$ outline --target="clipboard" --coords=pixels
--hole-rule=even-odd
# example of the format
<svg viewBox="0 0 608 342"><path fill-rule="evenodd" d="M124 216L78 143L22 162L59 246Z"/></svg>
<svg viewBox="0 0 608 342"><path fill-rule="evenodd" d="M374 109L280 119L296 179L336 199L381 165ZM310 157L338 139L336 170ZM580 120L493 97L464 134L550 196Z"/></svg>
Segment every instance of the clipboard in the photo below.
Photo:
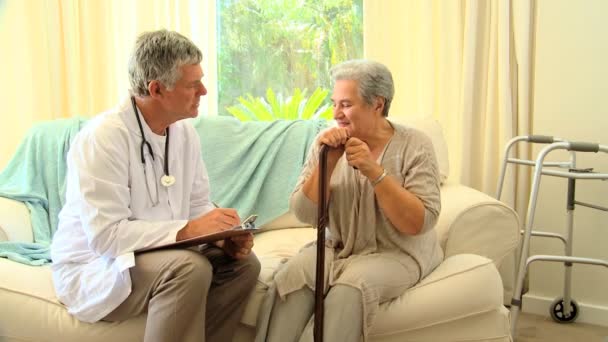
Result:
<svg viewBox="0 0 608 342"><path fill-rule="evenodd" d="M236 236L255 233L258 229L254 223L257 218L257 215L251 215L240 225L227 230L182 240L159 246L146 247L135 251L136 255L138 253L157 250L170 249L187 248L213 242Z"/></svg>

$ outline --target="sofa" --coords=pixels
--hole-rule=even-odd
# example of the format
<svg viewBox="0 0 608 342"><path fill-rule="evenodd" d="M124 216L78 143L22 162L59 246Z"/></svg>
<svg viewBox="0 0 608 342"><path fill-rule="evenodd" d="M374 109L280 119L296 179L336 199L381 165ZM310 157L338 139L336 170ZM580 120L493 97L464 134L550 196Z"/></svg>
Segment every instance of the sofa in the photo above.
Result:
<svg viewBox="0 0 608 342"><path fill-rule="evenodd" d="M369 340L374 342L405 341L512 341L508 310L503 306L504 286L510 287L512 271L510 267L499 272L502 263L512 257L519 240L519 228L517 215L512 209L491 197L476 190L446 179L449 172L447 160L447 148L438 124L430 119L401 121L427 132L433 141L443 179L441 190L442 209L436 228L445 256L444 261L429 275L399 297L382 304L371 330ZM55 297L49 265L31 266L0 258L0 342L27 341L114 341L142 341L145 324L145 315L121 322L99 322L92 324L80 322L68 314L66 309ZM257 285L252 291L234 341L240 342L253 341L258 310L277 267L296 253L305 244L316 238L316 229L299 222L290 212L285 212L263 226L255 236L254 250L262 265ZM33 241L32 227L28 208L21 202L0 196L0 241Z"/></svg>

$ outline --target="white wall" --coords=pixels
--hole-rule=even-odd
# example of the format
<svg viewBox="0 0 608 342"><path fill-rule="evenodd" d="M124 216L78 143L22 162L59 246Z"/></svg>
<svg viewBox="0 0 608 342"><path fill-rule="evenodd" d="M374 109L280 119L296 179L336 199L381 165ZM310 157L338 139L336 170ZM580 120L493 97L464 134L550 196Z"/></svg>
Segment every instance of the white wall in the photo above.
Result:
<svg viewBox="0 0 608 342"><path fill-rule="evenodd" d="M534 133L558 136L568 139L608 144L608 23L605 18L608 11L608 1L600 0L573 1L569 0L539 0L537 4L537 19L533 127ZM608 326L608 268L575 264L573 272L573 296L582 306L579 320ZM574 231L574 255L608 260L608 213L577 206L575 210ZM562 296L564 265L544 263L531 266L530 274L530 290L523 300L524 311L548 314L549 302ZM566 230L565 212L566 180L543 176L536 213L535 224L538 229L561 233ZM577 185L577 200L608 206L608 182L588 181L579 181ZM562 243L544 238L533 238L531 246L531 254L563 254ZM578 158L580 167L593 167L608 173L608 154L598 155L588 153Z"/></svg>
<svg viewBox="0 0 608 342"><path fill-rule="evenodd" d="M605 19L608 8L608 1L602 0L573 1L569 0L537 0L537 28L534 85L533 133L560 136L573 140L582 140L608 144L608 42L608 24ZM393 43L403 39L403 30L407 28L400 13L423 3L397 0L383 0L382 3L367 1L365 5L365 56L385 63L393 72L397 89L407 75L402 61L407 52L404 45ZM608 269L595 266L579 265L574 267L573 278L573 295L582 307L579 320L608 326ZM608 260L608 213L582 208L576 208L574 251L575 255ZM563 286L563 266L558 264L539 263L532 266L530 274L530 292L524 297L523 306L525 311L548 315L550 302L561 295ZM565 228L565 180L544 177L536 213L537 228L562 233ZM608 182L579 184L577 196L579 200L608 206ZM559 242L534 237L531 252L535 254L562 254L563 248ZM593 156L579 156L579 166L594 167L608 173L608 155L600 162ZM407 105L400 97L396 97L391 112L400 115L406 112Z"/></svg>

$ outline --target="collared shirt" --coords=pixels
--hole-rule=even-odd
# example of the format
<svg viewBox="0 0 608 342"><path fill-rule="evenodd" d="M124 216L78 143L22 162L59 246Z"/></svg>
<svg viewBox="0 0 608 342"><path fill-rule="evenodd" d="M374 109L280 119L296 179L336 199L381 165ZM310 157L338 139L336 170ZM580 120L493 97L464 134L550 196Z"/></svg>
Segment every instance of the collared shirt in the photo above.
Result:
<svg viewBox="0 0 608 342"><path fill-rule="evenodd" d="M172 186L164 187L159 180L164 174L165 143L166 137L153 133L139 112L145 136L152 146L154 161L146 146L144 150L145 164L141 162L141 148L142 138L130 100L128 97L118 108L101 114L90 120L74 139L67 157L67 179L66 202L59 216L59 223L51 247L53 279L57 296L68 307L68 311L81 321L94 322L106 316L125 300L131 292L131 282L129 268L135 265L134 251L142 248L161 245L175 241L177 232L186 225L188 220L195 218L213 209L213 205L210 201L208 176L201 157L200 140L195 130L188 121L178 121L170 126L169 159L169 172L176 180Z"/></svg>

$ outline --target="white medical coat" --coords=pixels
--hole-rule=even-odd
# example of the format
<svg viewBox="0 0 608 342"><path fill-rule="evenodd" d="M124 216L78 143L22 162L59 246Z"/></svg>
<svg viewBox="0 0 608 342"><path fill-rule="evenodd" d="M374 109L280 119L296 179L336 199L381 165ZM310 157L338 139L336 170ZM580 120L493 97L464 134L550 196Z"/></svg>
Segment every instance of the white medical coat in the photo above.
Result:
<svg viewBox="0 0 608 342"><path fill-rule="evenodd" d="M131 282L129 268L135 265L134 251L146 247L161 245L175 241L177 232L186 225L187 220L195 218L213 209L209 196L208 176L201 157L200 139L192 125L187 121L178 121L170 126L169 159L169 172L177 181L170 187L161 186L160 178L164 173L165 137L154 134L139 113L145 136L152 146L154 161L150 155L147 146L143 150L145 161L142 165L140 153L142 138L130 100L128 97L118 108L101 114L90 120L74 139L67 157L67 179L66 202L59 215L59 223L51 247L53 279L57 297L68 307L68 311L81 321L94 322L103 318L121 304L131 293Z"/></svg>

